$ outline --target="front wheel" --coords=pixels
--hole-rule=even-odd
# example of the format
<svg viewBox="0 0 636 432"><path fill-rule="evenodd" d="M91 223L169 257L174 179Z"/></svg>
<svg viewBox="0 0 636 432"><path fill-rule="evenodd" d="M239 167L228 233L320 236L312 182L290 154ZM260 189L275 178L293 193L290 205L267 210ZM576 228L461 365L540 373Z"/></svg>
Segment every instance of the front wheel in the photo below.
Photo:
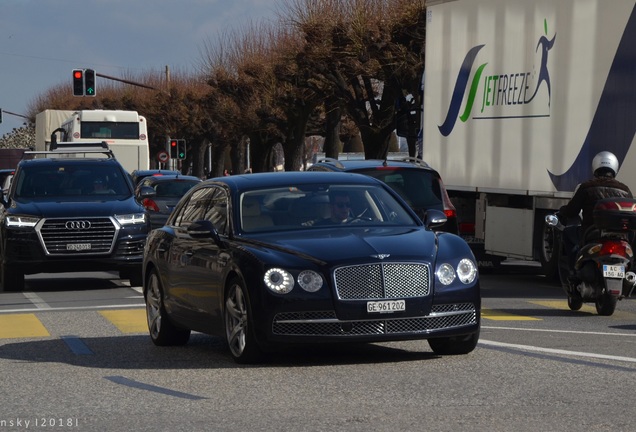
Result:
<svg viewBox="0 0 636 432"><path fill-rule="evenodd" d="M128 279L132 287L136 287L144 285L143 284L142 269L140 265L139 267L131 269L121 270L119 273L121 279Z"/></svg>
<svg viewBox="0 0 636 432"><path fill-rule="evenodd" d="M248 296L243 282L239 278L235 278L230 281L225 302L224 317L225 324L226 338L230 351L235 361L240 364L255 363L262 360L262 353L257 344L254 334L254 324L250 309Z"/></svg>
<svg viewBox="0 0 636 432"><path fill-rule="evenodd" d="M610 316L614 313L616 306L618 298L615 296L608 293L604 293L597 298L595 303L596 307L597 313L602 316Z"/></svg>
<svg viewBox="0 0 636 432"><path fill-rule="evenodd" d="M187 329L182 329L173 325L168 316L163 303L163 295L160 281L156 270L153 270L150 275L147 281L147 285L145 290L146 312L149 331L150 336L154 344L158 346L166 346L185 345L188 341L190 337L191 331Z"/></svg>
<svg viewBox="0 0 636 432"><path fill-rule="evenodd" d="M439 355L461 355L470 353L474 350L478 342L479 336L479 332L468 335L450 337L434 338L428 340L429 345L434 352Z"/></svg>
<svg viewBox="0 0 636 432"><path fill-rule="evenodd" d="M560 248L559 237L555 232L554 228L547 225L542 219L546 216L542 214L539 219L541 224L541 238L539 244L539 259L543 272L548 279L555 280L559 280L559 261L560 257L559 248Z"/></svg>
<svg viewBox="0 0 636 432"><path fill-rule="evenodd" d="M567 300L568 306L572 311L576 311L580 310L583 304L583 300L579 297L575 297L570 295L569 294Z"/></svg>
<svg viewBox="0 0 636 432"><path fill-rule="evenodd" d="M9 292L19 292L24 290L24 273L20 271L10 268L6 265L2 265L0 269L0 291Z"/></svg>

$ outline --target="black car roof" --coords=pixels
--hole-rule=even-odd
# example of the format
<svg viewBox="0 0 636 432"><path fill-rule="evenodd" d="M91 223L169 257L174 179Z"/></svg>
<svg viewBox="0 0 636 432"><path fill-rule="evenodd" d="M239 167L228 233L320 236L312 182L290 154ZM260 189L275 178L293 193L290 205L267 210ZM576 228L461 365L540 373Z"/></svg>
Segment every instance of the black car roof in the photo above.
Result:
<svg viewBox="0 0 636 432"><path fill-rule="evenodd" d="M104 163L120 165L120 163L116 159L112 158L94 158L88 157L84 158L66 157L57 157L53 158L46 158L24 159L19 162L18 165L46 164L50 164L59 162L63 162L65 164L75 164L79 165L89 163Z"/></svg>
<svg viewBox="0 0 636 432"><path fill-rule="evenodd" d="M201 181L201 179L197 177L193 176L179 174L177 175L172 174L168 175L164 174L160 176L149 176L142 178L140 182L143 181L152 182L154 183L171 181L178 180L190 180Z"/></svg>
<svg viewBox="0 0 636 432"><path fill-rule="evenodd" d="M155 174L169 175L177 173L181 173L180 172L176 170L160 169L151 169L147 170L135 170L130 173L134 176L140 176L138 175L149 176Z"/></svg>
<svg viewBox="0 0 636 432"><path fill-rule="evenodd" d="M320 183L359 184L379 185L384 186L384 183L369 176L354 173L332 172L321 172L289 171L287 172L272 172L226 176L213 178L202 182L203 184L218 183L223 183L234 190L247 190L264 187L276 187ZM203 187L199 185L196 187Z"/></svg>
<svg viewBox="0 0 636 432"><path fill-rule="evenodd" d="M419 169L423 169L438 173L429 165L420 159L413 158L409 158L397 160L391 159L386 160L380 159L349 159L339 160L328 158L320 159L313 165L318 166L329 166L331 169L343 171L349 171L372 168L389 167Z"/></svg>

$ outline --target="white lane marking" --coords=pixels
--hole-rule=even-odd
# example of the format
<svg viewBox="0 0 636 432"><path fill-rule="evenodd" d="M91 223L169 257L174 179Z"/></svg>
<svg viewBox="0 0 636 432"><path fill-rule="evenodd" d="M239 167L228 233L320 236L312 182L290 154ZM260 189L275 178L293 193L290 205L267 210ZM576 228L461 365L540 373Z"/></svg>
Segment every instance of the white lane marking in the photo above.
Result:
<svg viewBox="0 0 636 432"><path fill-rule="evenodd" d="M51 306L47 303L39 296L36 294L32 292L24 292L23 295L36 306L37 310L47 309L51 309Z"/></svg>
<svg viewBox="0 0 636 432"><path fill-rule="evenodd" d="M636 363L636 358L628 357L599 354L583 352L554 349L525 345L504 343L480 339L479 344L494 346L498 347L511 348L534 352L548 353L583 357L588 358L593 358Z"/></svg>
<svg viewBox="0 0 636 432"><path fill-rule="evenodd" d="M567 330L545 329L518 328L513 327L491 326L481 326L482 329L508 330L523 331L541 332L556 333L568 333L579 334L600 335L611 336L632 337L636 337L636 333L623 333L601 332L593 332L583 331Z"/></svg>

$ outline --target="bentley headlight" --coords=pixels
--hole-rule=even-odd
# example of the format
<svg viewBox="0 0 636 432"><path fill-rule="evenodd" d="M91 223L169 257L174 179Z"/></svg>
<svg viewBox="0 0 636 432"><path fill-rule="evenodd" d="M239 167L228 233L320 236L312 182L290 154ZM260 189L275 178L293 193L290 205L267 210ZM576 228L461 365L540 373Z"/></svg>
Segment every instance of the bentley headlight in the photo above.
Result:
<svg viewBox="0 0 636 432"><path fill-rule="evenodd" d="M145 213L138 213L134 214L115 215L116 220L122 225L141 224L146 223L146 217Z"/></svg>
<svg viewBox="0 0 636 432"><path fill-rule="evenodd" d="M441 283L445 285L450 285L454 280L456 275L453 266L447 263L443 263L445 264L441 264L436 272L436 276Z"/></svg>
<svg viewBox="0 0 636 432"><path fill-rule="evenodd" d="M283 269L277 268L272 268L267 271L264 276L264 282L269 289L274 292L280 294L284 294L289 293L292 289L294 285L294 280L291 274Z"/></svg>
<svg viewBox="0 0 636 432"><path fill-rule="evenodd" d="M321 275L314 271L306 270L301 272L298 276L298 282L302 289L308 292L316 292L322 287L323 283L323 279Z"/></svg>
<svg viewBox="0 0 636 432"><path fill-rule="evenodd" d="M35 217L23 216L7 216L5 220L6 227L15 227L20 228L33 227L39 222L39 218Z"/></svg>
<svg viewBox="0 0 636 432"><path fill-rule="evenodd" d="M468 259L462 259L459 263L457 267L457 274L460 281L465 284L468 284L473 282L478 274L477 267L474 262Z"/></svg>

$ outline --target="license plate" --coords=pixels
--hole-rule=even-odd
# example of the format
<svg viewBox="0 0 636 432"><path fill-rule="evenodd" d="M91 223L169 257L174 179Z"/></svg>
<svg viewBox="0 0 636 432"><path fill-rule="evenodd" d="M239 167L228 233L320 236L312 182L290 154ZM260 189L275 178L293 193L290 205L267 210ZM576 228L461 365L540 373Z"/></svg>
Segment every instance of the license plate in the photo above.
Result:
<svg viewBox="0 0 636 432"><path fill-rule="evenodd" d="M625 277L625 268L624 266L616 265L603 265L603 276L607 278L613 278L624 279Z"/></svg>
<svg viewBox="0 0 636 432"><path fill-rule="evenodd" d="M86 250L90 250L91 248L91 244L83 243L81 244L67 244L66 247L67 250L79 251Z"/></svg>
<svg viewBox="0 0 636 432"><path fill-rule="evenodd" d="M367 302L367 312L372 313L389 313L401 311L405 311L405 300L391 300L389 301L371 301Z"/></svg>

